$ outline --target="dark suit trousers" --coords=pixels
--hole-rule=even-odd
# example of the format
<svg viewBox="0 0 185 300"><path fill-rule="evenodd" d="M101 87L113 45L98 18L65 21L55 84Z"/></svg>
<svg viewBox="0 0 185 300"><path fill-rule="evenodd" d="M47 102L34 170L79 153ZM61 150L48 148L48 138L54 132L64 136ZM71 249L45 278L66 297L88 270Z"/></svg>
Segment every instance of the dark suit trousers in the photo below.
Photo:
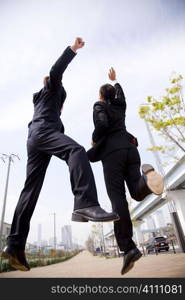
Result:
<svg viewBox="0 0 185 300"><path fill-rule="evenodd" d="M114 230L116 239L119 247L121 251L127 252L136 246L133 240L132 241L133 231L132 224L128 207L128 203L126 199L125 186L125 181L126 183L130 194L132 198L138 201L142 200L151 193L146 184L143 177L140 172L140 157L137 149L134 145L133 147L121 149L113 152L106 156L102 161L104 173L105 182L108 195L111 201L112 207L115 212L117 212L120 217L120 220L114 222Z"/></svg>
<svg viewBox="0 0 185 300"><path fill-rule="evenodd" d="M69 137L54 129L50 128L49 129L41 130L34 129L29 131L29 134L27 144L28 159L27 164L27 174L25 184L20 196L14 215L10 234L8 238L8 244L23 249L25 248L26 240L29 232L30 220L32 215L41 190L46 172L48 166L52 155L54 155L63 160L68 164L72 191L74 195L74 209L86 208L87 207L99 205L97 197L97 193L94 178L86 153L85 149Z"/></svg>

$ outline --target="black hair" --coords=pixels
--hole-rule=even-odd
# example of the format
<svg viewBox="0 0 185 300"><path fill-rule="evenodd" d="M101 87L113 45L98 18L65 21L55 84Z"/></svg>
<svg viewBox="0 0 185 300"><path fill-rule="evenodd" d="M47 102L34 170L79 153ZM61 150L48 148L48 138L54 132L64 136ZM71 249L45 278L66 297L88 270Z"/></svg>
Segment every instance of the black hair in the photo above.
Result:
<svg viewBox="0 0 185 300"><path fill-rule="evenodd" d="M106 84L102 86L101 85L100 92L100 93L104 100L106 101L110 100L111 101L115 99L116 91L114 87L115 86L113 86L110 84Z"/></svg>

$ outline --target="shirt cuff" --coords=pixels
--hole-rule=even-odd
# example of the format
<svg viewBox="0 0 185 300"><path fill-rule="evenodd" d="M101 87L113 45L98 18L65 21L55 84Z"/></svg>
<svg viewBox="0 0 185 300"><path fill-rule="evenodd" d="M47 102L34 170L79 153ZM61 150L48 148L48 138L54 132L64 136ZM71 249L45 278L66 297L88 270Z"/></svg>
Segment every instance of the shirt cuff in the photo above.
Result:
<svg viewBox="0 0 185 300"><path fill-rule="evenodd" d="M77 54L77 51L74 51L71 47L70 45L70 47L71 51L76 54Z"/></svg>

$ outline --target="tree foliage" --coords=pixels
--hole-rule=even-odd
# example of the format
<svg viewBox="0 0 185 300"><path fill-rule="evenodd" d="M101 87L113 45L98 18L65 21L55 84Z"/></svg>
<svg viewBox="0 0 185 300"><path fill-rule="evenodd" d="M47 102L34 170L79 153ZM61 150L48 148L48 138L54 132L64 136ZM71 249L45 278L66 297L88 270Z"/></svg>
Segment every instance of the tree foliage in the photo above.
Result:
<svg viewBox="0 0 185 300"><path fill-rule="evenodd" d="M91 235L89 236L87 241L86 242L86 246L89 251L93 253L95 252L96 248L97 247L101 247L103 250L104 246L103 239L103 233L102 226L103 226L101 222L97 222L97 223L92 225Z"/></svg>
<svg viewBox="0 0 185 300"><path fill-rule="evenodd" d="M153 129L155 130L163 137L164 141L161 145L157 145L150 148L147 150L154 151L160 151L163 153L171 154L180 149L185 154L185 105L182 92L182 75L175 75L170 80L170 87L165 90L165 94L159 100L151 96L147 97L145 105L140 106L139 111L140 117L150 124Z"/></svg>
<svg viewBox="0 0 185 300"><path fill-rule="evenodd" d="M89 251L92 253L94 253L95 249L94 241L93 237L89 235L89 236L86 242L86 247L88 250Z"/></svg>

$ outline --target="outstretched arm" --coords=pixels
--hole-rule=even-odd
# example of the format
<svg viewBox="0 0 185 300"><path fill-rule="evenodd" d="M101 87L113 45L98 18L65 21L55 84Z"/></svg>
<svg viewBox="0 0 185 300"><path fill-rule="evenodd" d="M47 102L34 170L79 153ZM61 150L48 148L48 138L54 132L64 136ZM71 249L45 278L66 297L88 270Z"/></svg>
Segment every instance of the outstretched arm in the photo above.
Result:
<svg viewBox="0 0 185 300"><path fill-rule="evenodd" d="M68 65L72 60L76 54L76 51L84 46L85 42L81 39L83 38L76 38L74 43L71 47L67 47L63 53L52 67L50 71L50 82L53 87L55 87L61 83L62 78L63 74L66 69Z"/></svg>
<svg viewBox="0 0 185 300"><path fill-rule="evenodd" d="M114 69L112 67L109 71L108 76L109 78L113 83L116 90L116 94L115 101L120 103L121 104L125 105L125 109L126 109L126 105L125 96L123 90L121 86L117 81L116 77L116 73Z"/></svg>

